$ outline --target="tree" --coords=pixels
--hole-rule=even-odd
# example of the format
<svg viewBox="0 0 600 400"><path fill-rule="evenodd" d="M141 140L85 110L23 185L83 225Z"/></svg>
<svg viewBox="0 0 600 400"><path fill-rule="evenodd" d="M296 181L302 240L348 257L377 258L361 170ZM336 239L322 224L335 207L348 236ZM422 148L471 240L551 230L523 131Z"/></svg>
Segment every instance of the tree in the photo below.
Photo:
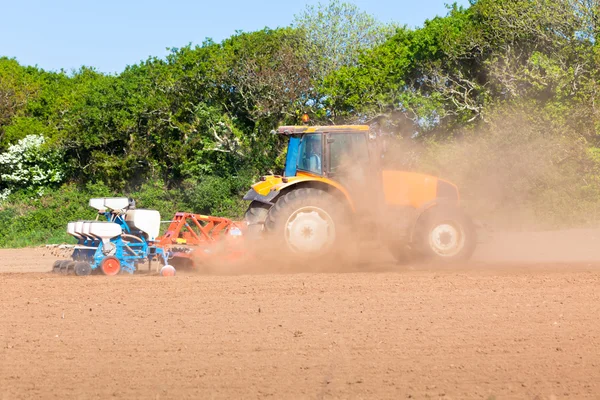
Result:
<svg viewBox="0 0 600 400"><path fill-rule="evenodd" d="M287 28L273 30L266 28L262 30L250 33L238 33L222 43L223 52L220 81L224 83L228 93L227 97L231 111L255 123L261 119L267 119L274 123L287 118L298 118L298 107L308 99L311 88L309 61L303 57L302 49L307 46L304 36L296 30Z"/></svg>
<svg viewBox="0 0 600 400"><path fill-rule="evenodd" d="M293 26L303 31L307 38L309 45L306 49L306 54L310 57L317 79L321 79L330 73L344 66L352 66L357 64L359 55L364 51L382 43L395 32L396 26L381 23L371 15L362 11L354 4L332 0L327 4L308 5L303 12L294 16Z"/></svg>
<svg viewBox="0 0 600 400"><path fill-rule="evenodd" d="M308 5L303 12L294 16L294 21L292 25L303 33L306 39L306 45L302 48L303 56L309 65L311 86L311 98L305 102L304 111L310 112L316 121L335 121L336 117L329 113L325 105L328 101L327 89L323 86L327 77L345 67L352 67L358 65L360 55L373 48L384 43L386 39L393 35L397 28L395 24L384 24L369 14L360 10L356 5L336 0L332 0L326 4Z"/></svg>
<svg viewBox="0 0 600 400"><path fill-rule="evenodd" d="M392 132L401 130L409 137L435 130L448 132L465 125L485 122L486 116L493 108L507 102L534 101L562 120L568 119L591 137L600 127L596 108L599 78L598 69L600 59L596 40L598 0L478 0L468 9L452 6L447 16L434 18L417 30L401 29L384 43L364 53L356 66L344 67L328 76L324 82L328 109L338 120L359 121L383 121Z"/></svg>
<svg viewBox="0 0 600 400"><path fill-rule="evenodd" d="M483 84L478 66L482 63L478 58L476 47L465 54L464 48L472 49L479 36L473 27L470 11L454 6L447 17L439 17L425 23L421 29L401 28L384 43L362 54L356 65L344 67L328 76L325 81L324 90L327 97L327 106L336 119L353 122L384 121L388 130L399 132L409 137L415 133L429 130L442 123L471 118L471 113L481 110L480 90Z"/></svg>
<svg viewBox="0 0 600 400"><path fill-rule="evenodd" d="M23 68L13 59L9 59L5 57L0 57L0 150L7 147L14 139L19 139L22 137L14 138L6 138L6 127L10 125L14 118L23 112L28 102L38 94L39 86L36 80L36 70L33 68Z"/></svg>

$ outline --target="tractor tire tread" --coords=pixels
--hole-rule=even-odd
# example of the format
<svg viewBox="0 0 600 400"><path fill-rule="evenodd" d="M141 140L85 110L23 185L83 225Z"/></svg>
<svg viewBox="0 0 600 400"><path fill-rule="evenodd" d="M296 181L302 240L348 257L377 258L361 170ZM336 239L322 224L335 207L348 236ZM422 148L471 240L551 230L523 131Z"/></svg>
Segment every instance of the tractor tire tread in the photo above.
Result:
<svg viewBox="0 0 600 400"><path fill-rule="evenodd" d="M257 224L264 223L268 213L270 206L266 204L255 201L252 201L245 213L244 219L250 224Z"/></svg>

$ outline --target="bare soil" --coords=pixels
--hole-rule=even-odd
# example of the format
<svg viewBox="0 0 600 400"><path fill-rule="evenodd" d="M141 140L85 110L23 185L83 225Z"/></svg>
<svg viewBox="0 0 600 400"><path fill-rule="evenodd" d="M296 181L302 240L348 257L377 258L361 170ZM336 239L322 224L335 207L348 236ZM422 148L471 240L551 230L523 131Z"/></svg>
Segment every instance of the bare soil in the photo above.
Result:
<svg viewBox="0 0 600 400"><path fill-rule="evenodd" d="M600 390L600 261L524 262L479 261L462 265L414 265L401 268L383 258L346 267L330 266L337 273L280 272L275 269L224 275L181 274L170 279L151 275L82 278L45 273L56 258L46 249L0 250L1 271L0 278L0 399L43 398L125 398L162 399L203 398L446 398L450 399L561 398L599 398Z"/></svg>

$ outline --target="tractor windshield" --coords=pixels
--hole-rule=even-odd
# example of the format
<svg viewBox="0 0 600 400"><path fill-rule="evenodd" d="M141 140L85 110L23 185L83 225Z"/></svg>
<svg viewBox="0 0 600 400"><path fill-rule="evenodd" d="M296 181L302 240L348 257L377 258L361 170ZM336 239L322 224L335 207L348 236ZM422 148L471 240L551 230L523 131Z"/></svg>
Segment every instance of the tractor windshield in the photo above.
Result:
<svg viewBox="0 0 600 400"><path fill-rule="evenodd" d="M302 139L299 150L298 163L298 169L316 174L322 174L322 134L307 134Z"/></svg>

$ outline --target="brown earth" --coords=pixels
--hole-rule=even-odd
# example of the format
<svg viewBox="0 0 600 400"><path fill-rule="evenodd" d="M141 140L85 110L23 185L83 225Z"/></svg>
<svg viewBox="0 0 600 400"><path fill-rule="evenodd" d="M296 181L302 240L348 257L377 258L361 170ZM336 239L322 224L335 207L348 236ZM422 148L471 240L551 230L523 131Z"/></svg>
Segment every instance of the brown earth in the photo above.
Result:
<svg viewBox="0 0 600 400"><path fill-rule="evenodd" d="M384 258L350 267L331 266L342 273L277 273L276 269L240 275L209 275L181 274L171 279L150 275L83 278L45 274L55 257L46 249L0 250L1 270L13 272L0 274L0 399L41 398L266 398L488 398L600 398L600 262L582 260L540 263L483 261L457 266L416 265L400 268ZM543 254L557 249L551 246ZM15 271L39 271L25 274Z"/></svg>

